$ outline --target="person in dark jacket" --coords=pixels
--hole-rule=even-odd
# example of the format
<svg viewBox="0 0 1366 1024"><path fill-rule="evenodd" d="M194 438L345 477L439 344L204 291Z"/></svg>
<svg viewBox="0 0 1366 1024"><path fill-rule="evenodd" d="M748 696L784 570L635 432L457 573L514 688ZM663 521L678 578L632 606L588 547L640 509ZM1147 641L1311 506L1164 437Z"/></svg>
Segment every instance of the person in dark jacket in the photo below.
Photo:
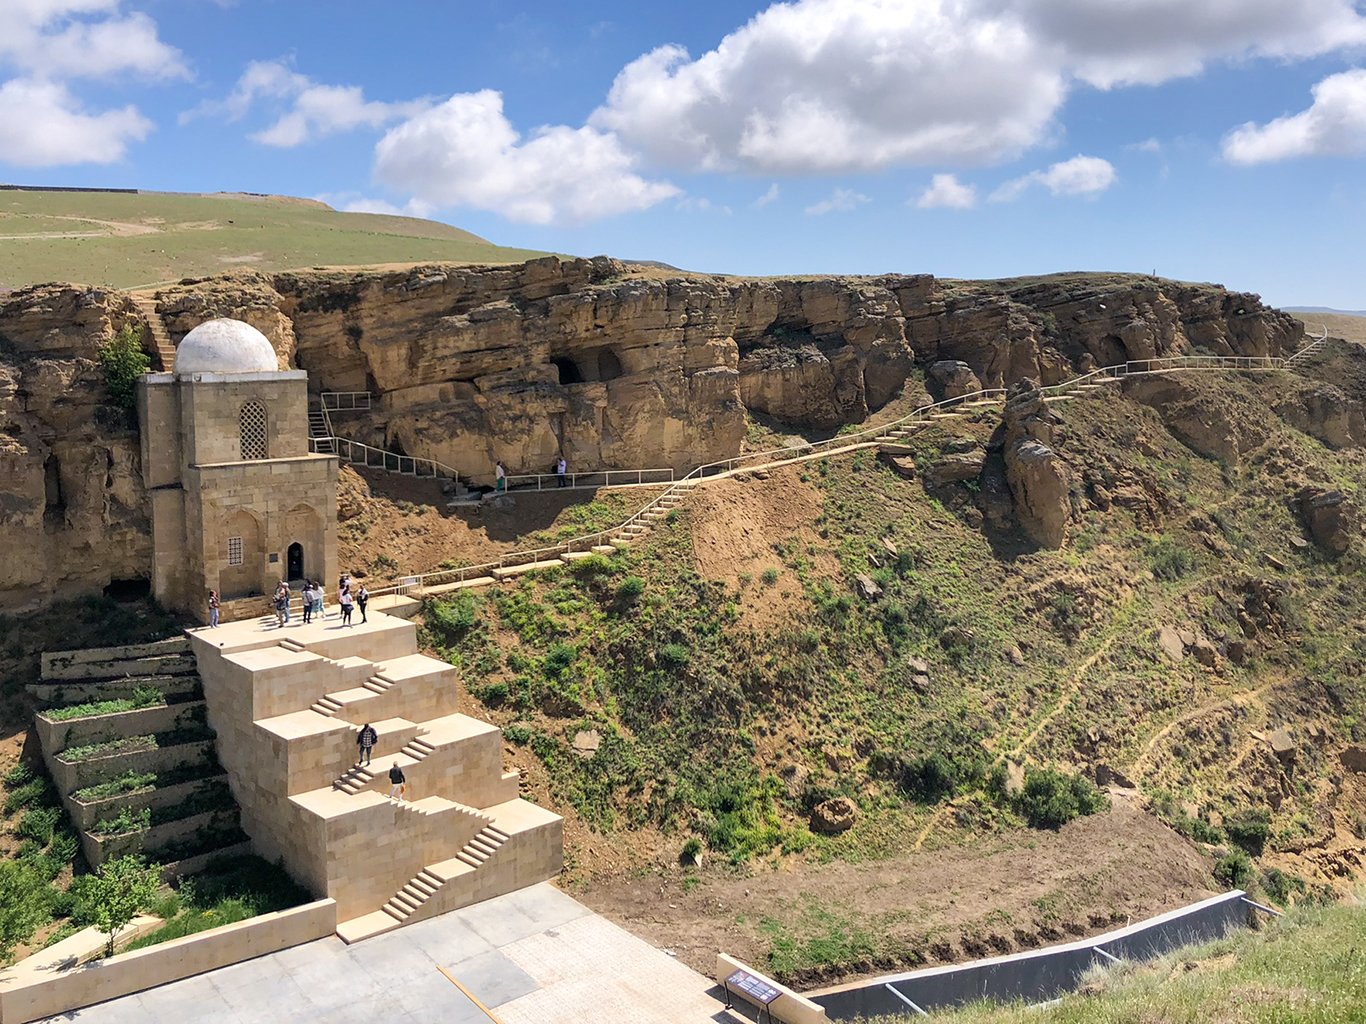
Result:
<svg viewBox="0 0 1366 1024"><path fill-rule="evenodd" d="M367 611L366 611L369 599L369 593L363 582L355 593L355 602L362 614L362 623L368 622Z"/></svg>
<svg viewBox="0 0 1366 1024"><path fill-rule="evenodd" d="M391 786L390 799L397 799L402 800L404 792L406 788L406 778L397 761L394 761L389 773L389 778L391 782Z"/></svg>
<svg viewBox="0 0 1366 1024"><path fill-rule="evenodd" d="M377 733L370 723L366 723L360 731L357 738L359 753L358 764L370 765L373 746L377 741Z"/></svg>

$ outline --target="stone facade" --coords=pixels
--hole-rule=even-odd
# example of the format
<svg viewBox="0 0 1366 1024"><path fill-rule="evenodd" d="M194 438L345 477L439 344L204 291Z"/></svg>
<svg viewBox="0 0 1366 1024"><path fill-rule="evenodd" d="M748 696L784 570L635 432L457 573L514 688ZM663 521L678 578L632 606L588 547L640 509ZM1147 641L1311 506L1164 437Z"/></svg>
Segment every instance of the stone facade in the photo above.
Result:
<svg viewBox="0 0 1366 1024"><path fill-rule="evenodd" d="M316 895L336 899L341 936L351 941L551 878L561 870L562 824L560 817L518 798L519 776L503 772L501 730L456 712L456 672L450 665L417 653L415 625L371 610L368 623L344 629L334 619L280 630L249 621L194 632L192 638L219 753L256 853L283 865ZM357 731L368 722L379 734L370 768L356 767ZM408 800L389 800L388 769L396 762L408 776Z"/></svg>
<svg viewBox="0 0 1366 1024"><path fill-rule="evenodd" d="M150 499L153 540L152 590L161 603L207 621L206 592L218 589L227 612L234 600L270 593L279 580L332 579L337 573L336 526L337 458L307 452L307 374L301 371L249 373L149 374L139 384L143 482Z"/></svg>

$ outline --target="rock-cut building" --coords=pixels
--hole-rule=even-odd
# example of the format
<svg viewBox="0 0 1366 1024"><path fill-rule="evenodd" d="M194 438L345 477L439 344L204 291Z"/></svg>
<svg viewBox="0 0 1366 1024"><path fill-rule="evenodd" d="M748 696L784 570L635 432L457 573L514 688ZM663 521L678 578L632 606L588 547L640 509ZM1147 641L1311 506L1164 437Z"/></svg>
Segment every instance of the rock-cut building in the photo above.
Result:
<svg viewBox="0 0 1366 1024"><path fill-rule="evenodd" d="M281 580L334 579L337 574L336 521L337 458L308 452L306 371L280 369L271 341L253 327L238 320L214 319L191 329L176 349L173 372L144 375L138 394L143 479L150 499L154 553L151 589L160 604L207 621L206 594L211 588L221 595L224 622L261 612L261 595L270 595Z"/></svg>

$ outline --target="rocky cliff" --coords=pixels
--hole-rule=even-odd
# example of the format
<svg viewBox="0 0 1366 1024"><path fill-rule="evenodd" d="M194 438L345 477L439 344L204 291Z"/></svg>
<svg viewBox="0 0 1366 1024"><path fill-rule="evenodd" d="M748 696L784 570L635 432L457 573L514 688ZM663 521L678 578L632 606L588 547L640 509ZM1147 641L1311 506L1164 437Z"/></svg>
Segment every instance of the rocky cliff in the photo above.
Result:
<svg viewBox="0 0 1366 1024"><path fill-rule="evenodd" d="M407 271L239 273L182 282L157 292L157 309L175 342L202 321L222 315L247 320L273 340L282 365L307 369L313 391L368 391L376 398L371 412L336 419L339 434L443 462L479 480L499 458L515 473L545 471L560 452L577 471L608 467L690 467L738 452L752 411L805 430L828 431L865 420L903 391L939 396L1031 378L1047 384L1100 364L1173 353L1276 355L1297 347L1302 330L1297 320L1262 305L1256 296L1132 275L1068 275L995 282L943 281L928 275L806 279L745 279L663 272L613 261L546 258L512 266L426 266ZM0 610L122 578L146 577L150 550L133 430L122 415L104 405L94 358L100 344L137 313L120 293L53 285L22 290L0 302L0 553L15 568L0 585ZM1345 437L1362 429L1350 418L1334 428Z"/></svg>
<svg viewBox="0 0 1366 1024"><path fill-rule="evenodd" d="M140 476L137 425L125 410L107 405L96 360L99 346L135 314L125 297L115 292L45 285L19 292L0 304L0 566L0 612L11 611L103 587L117 579L148 579L151 555L150 523Z"/></svg>

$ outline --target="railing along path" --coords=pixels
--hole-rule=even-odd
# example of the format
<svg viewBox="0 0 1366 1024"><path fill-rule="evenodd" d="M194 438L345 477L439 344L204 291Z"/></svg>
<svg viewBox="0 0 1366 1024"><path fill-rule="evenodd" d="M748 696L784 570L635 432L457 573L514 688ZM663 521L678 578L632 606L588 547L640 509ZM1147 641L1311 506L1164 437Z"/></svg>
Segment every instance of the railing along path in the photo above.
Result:
<svg viewBox="0 0 1366 1024"><path fill-rule="evenodd" d="M769 468L867 448L895 439L895 435L956 409L982 408L1002 402L1007 393L1005 388L991 388L925 405L891 422L841 434L828 439L740 455L699 466L675 481L624 521L607 530L586 534L544 547L503 553L495 561L407 576L390 585L371 590L372 597L394 594L421 593L429 588L493 576L495 571L555 560L562 556L606 546L633 527L644 527L664 514L680 496L711 477L727 476L743 470ZM1071 392L1133 375L1181 370L1279 370L1291 365L1291 360L1283 357L1201 356L1181 356L1138 360L1100 368L1061 383L1040 388L1046 396L1064 396Z"/></svg>

